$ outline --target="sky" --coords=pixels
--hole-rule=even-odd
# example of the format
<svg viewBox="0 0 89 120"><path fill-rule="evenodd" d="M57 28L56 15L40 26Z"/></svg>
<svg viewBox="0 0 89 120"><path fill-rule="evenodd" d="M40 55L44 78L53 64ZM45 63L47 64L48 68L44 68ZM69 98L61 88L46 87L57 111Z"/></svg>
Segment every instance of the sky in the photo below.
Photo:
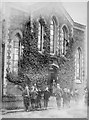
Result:
<svg viewBox="0 0 89 120"><path fill-rule="evenodd" d="M29 5L33 4L37 2L64 2L62 3L64 7L69 14L75 22L77 22L84 25L87 25L87 0L54 0L56 1L52 0L0 0L3 2L21 2L24 6L24 1L25 3L25 4Z"/></svg>
<svg viewBox="0 0 89 120"><path fill-rule="evenodd" d="M85 25L87 24L87 2L71 2L73 3L67 2L68 3L64 2L63 5L69 14L73 19L75 22L78 22Z"/></svg>

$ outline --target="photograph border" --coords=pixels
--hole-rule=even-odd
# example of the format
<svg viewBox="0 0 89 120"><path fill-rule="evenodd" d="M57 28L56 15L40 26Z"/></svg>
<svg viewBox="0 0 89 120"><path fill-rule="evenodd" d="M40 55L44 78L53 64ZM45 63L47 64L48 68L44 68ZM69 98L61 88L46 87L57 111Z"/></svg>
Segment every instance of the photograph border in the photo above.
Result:
<svg viewBox="0 0 89 120"><path fill-rule="evenodd" d="M88 120L89 116L89 105L87 109L87 114L88 118L2 118L2 120L30 120L28 119L33 120L33 119L36 120L40 120L38 119L44 120L44 119L48 120L46 119L50 120L48 119L53 120L58 120L56 119L63 120ZM89 0L87 3L87 83L88 93L89 91L89 79L88 81L89 75ZM0 76L0 80L1 78L0 83L0 90L1 88L0 95L0 108L3 109L1 108L2 104L2 76ZM0 46L1 47L0 50L0 65L2 65L2 58L1 60L2 57L2 53L1 55L2 51L2 48L1 50L2 46ZM2 70L0 68L0 74L2 74ZM0 45L2 45L2 42L0 41L1 44ZM2 37L2 32L1 35Z"/></svg>

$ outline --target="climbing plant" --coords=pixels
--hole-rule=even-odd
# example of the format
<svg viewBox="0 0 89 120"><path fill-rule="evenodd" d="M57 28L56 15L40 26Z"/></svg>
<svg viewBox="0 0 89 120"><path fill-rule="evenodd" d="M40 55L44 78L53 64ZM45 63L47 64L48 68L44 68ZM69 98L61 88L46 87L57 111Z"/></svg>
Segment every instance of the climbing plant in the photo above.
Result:
<svg viewBox="0 0 89 120"><path fill-rule="evenodd" d="M10 73L7 75L7 78L9 81L15 83L13 84L18 84L23 85L20 83L29 84L32 82L37 82L42 85L44 85L47 81L49 76L48 75L48 71L49 63L51 59L50 54L50 28L49 26L41 16L39 20L40 21L32 20L32 22L30 16L28 20L29 21L26 21L23 27L23 40L22 38L21 43L23 47L22 57L19 60L19 65L18 69L19 73L18 74L17 81L13 80L14 77L11 77L14 75ZM60 70L61 72L63 67L67 62L69 58L70 60L72 56L73 43L73 39L70 37L70 41L68 45L68 48L67 53L65 57L60 56L60 54L57 55L57 59ZM38 48L38 22L43 26L44 30L43 39L44 37L43 49L44 49L43 53L39 53Z"/></svg>

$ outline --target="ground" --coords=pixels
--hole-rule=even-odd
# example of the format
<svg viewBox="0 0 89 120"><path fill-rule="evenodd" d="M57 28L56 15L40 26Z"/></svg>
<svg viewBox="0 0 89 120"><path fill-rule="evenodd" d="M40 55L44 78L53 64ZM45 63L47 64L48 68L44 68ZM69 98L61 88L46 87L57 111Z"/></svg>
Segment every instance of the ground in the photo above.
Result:
<svg viewBox="0 0 89 120"><path fill-rule="evenodd" d="M50 103L49 101L49 106L47 110L35 111L31 111L27 112L22 109L16 110L10 110L12 111L8 110L3 112L2 117L3 118L87 118L87 108L83 103L82 101L76 103L72 101L71 100L70 109L69 107L63 108L63 107L59 110L56 105L56 103L52 103L55 101L53 100L52 99Z"/></svg>

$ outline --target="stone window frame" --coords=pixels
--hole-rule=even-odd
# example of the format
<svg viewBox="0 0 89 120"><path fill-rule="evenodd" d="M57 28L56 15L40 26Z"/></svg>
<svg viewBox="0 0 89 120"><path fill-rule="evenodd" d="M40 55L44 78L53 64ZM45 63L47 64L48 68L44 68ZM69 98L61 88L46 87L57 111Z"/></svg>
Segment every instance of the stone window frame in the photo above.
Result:
<svg viewBox="0 0 89 120"><path fill-rule="evenodd" d="M82 83L82 78L83 64L83 55L81 47L77 47L75 55L75 82L78 83Z"/></svg>
<svg viewBox="0 0 89 120"><path fill-rule="evenodd" d="M43 51L44 53L44 45L43 47L44 39L44 33L45 35L44 26L39 22L40 20L39 16L37 19L38 27L38 52L42 54ZM42 16L41 16L45 23L46 24L47 24L44 17Z"/></svg>
<svg viewBox="0 0 89 120"><path fill-rule="evenodd" d="M55 47L56 49L55 42L57 41L55 41L57 37L57 30L58 22L56 21L58 21L56 16L52 15L50 21L50 54L53 55L55 54Z"/></svg>
<svg viewBox="0 0 89 120"><path fill-rule="evenodd" d="M65 24L64 23L61 27L60 32L61 30L60 35L60 54L61 56L65 56L67 51L67 46L66 46L68 42L69 44L69 29L67 25Z"/></svg>
<svg viewBox="0 0 89 120"><path fill-rule="evenodd" d="M22 52L22 47L21 42L20 42L23 37L21 30L15 30L12 35L12 39L11 37L12 41L12 50L13 48L12 53L12 71L17 73L18 73L18 61L22 53L21 50ZM18 55L18 58L16 61L14 57L16 56L14 55ZM17 66L14 66L14 63L17 62ZM18 54L17 53L15 54L16 48L18 52ZM18 45L19 46L14 46L17 44L18 42ZM16 39L18 39L18 41L17 43ZM15 36L16 38L14 41ZM15 44L14 45L14 43L15 43ZM15 69L16 69L16 70L15 71ZM17 69L17 72L16 71Z"/></svg>
<svg viewBox="0 0 89 120"><path fill-rule="evenodd" d="M39 22L38 24L38 50L39 52L43 52L43 48L44 36L44 29L43 24L42 26Z"/></svg>

